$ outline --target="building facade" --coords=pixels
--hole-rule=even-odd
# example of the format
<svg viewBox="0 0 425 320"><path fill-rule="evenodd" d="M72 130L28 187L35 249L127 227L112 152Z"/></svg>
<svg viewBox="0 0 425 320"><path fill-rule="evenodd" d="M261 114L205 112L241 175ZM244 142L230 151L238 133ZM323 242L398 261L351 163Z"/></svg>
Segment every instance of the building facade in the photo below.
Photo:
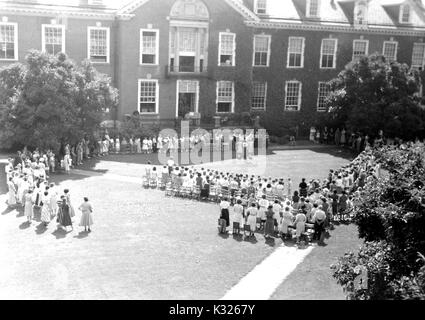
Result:
<svg viewBox="0 0 425 320"><path fill-rule="evenodd" d="M420 70L425 64L425 11L422 1L416 0L174 0L103 1L75 0L59 6L56 1L22 1L0 1L0 66L23 60L29 49L43 50L52 53L64 52L77 63L89 58L99 71L110 75L120 94L120 106L110 117L120 120L138 110L143 121L167 123L191 113L200 114L202 121L211 121L214 116L229 117L246 113L262 116L266 126L288 128L297 125L308 127L325 109L325 99L329 91L328 81L334 78L350 62L364 55L375 53L384 54L388 60L402 62Z"/></svg>

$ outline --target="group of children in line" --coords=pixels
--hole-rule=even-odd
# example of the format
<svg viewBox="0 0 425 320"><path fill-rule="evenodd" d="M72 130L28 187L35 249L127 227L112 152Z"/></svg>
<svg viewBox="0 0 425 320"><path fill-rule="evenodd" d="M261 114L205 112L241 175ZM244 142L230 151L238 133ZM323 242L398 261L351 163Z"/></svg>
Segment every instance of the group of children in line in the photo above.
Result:
<svg viewBox="0 0 425 320"><path fill-rule="evenodd" d="M8 198L7 203L9 208L14 208L21 207L29 225L34 219L36 214L40 214L40 219L45 227L55 218L58 223L58 226L66 229L70 226L73 230L72 220L75 216L75 210L72 204L69 189L63 190L63 194L59 196L59 191L54 183L49 183L49 176L48 175L51 170L46 164L46 157L35 151L29 158L27 153L19 152L15 159L9 157L5 170L8 189ZM80 225L90 232L93 222L92 213L93 209L88 199L84 197L84 202L78 209L82 211Z"/></svg>

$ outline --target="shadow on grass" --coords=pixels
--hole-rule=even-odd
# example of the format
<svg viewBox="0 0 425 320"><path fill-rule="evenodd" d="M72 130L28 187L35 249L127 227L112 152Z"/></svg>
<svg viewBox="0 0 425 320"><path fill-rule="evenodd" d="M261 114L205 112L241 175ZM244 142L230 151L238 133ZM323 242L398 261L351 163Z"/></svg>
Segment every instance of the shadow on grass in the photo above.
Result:
<svg viewBox="0 0 425 320"><path fill-rule="evenodd" d="M223 239L228 239L230 236L227 230L225 233L219 233L218 235Z"/></svg>
<svg viewBox="0 0 425 320"><path fill-rule="evenodd" d="M88 237L89 233L88 231L82 231L76 236L74 236L74 238L79 239L84 239Z"/></svg>
<svg viewBox="0 0 425 320"><path fill-rule="evenodd" d="M232 236L235 241L239 242L243 242L244 239L242 238L245 237L241 234L233 234Z"/></svg>
<svg viewBox="0 0 425 320"><path fill-rule="evenodd" d="M252 244L257 244L258 242L258 241L255 235L253 236L248 236L244 237L244 241L247 242L251 243Z"/></svg>
<svg viewBox="0 0 425 320"><path fill-rule="evenodd" d="M15 210L17 209L14 207L8 207L0 214L2 215L6 215L14 211Z"/></svg>
<svg viewBox="0 0 425 320"><path fill-rule="evenodd" d="M47 230L47 228L44 223L40 223L36 228L35 232L36 232L37 235L41 235L45 233Z"/></svg>
<svg viewBox="0 0 425 320"><path fill-rule="evenodd" d="M72 232L73 230L68 231L60 227L59 227L51 234L55 236L57 240L65 238L68 234Z"/></svg>
<svg viewBox="0 0 425 320"><path fill-rule="evenodd" d="M31 225L31 223L27 221L25 222L23 222L19 227L20 230L24 230L28 229Z"/></svg>
<svg viewBox="0 0 425 320"><path fill-rule="evenodd" d="M276 243L276 241L274 237L267 237L269 238L265 238L265 244L271 247L275 247Z"/></svg>

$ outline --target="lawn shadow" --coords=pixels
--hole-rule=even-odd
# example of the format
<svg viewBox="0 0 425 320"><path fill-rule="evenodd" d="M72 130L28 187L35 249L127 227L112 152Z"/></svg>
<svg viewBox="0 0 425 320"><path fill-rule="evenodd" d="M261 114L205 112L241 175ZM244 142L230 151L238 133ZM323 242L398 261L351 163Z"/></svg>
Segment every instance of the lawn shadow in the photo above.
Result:
<svg viewBox="0 0 425 320"><path fill-rule="evenodd" d="M244 238L243 240L243 235L241 234L233 234L232 236L235 241L239 242L243 242Z"/></svg>
<svg viewBox="0 0 425 320"><path fill-rule="evenodd" d="M16 211L16 207L8 207L0 214L5 215L6 215L14 211L15 209Z"/></svg>
<svg viewBox="0 0 425 320"><path fill-rule="evenodd" d="M79 232L77 236L74 236L74 238L79 239L84 239L88 237L89 233L88 231L83 231Z"/></svg>
<svg viewBox="0 0 425 320"><path fill-rule="evenodd" d="M24 216L24 209L23 207L19 207L16 209L18 213L17 212L16 218L19 218Z"/></svg>
<svg viewBox="0 0 425 320"><path fill-rule="evenodd" d="M36 228L35 232L36 232L37 235L41 235L45 233L48 229L44 224L45 223L40 223Z"/></svg>
<svg viewBox="0 0 425 320"><path fill-rule="evenodd" d="M60 227L59 227L51 234L55 236L57 240L65 238L68 234L72 232L74 230L68 231Z"/></svg>
<svg viewBox="0 0 425 320"><path fill-rule="evenodd" d="M265 238L265 244L271 247L275 247L276 243L276 241L274 237L269 237L271 238Z"/></svg>
<svg viewBox="0 0 425 320"><path fill-rule="evenodd" d="M229 232L227 231L224 233L219 233L219 236L223 239L228 239L229 237Z"/></svg>
<svg viewBox="0 0 425 320"><path fill-rule="evenodd" d="M252 243L250 244L254 244L258 243L258 241L255 235L253 236L248 236L244 237L244 241L247 242Z"/></svg>
<svg viewBox="0 0 425 320"><path fill-rule="evenodd" d="M19 227L20 230L24 230L28 229L31 225L31 223L27 221L25 222L23 222Z"/></svg>

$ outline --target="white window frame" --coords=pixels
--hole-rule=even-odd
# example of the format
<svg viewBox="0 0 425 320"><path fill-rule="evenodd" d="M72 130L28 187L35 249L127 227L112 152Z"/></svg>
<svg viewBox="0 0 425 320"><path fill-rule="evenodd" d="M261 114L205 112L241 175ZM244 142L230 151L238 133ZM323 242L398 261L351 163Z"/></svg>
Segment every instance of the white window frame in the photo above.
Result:
<svg viewBox="0 0 425 320"><path fill-rule="evenodd" d="M352 61L356 61L355 60L360 58L360 56L357 56L356 58L355 53L356 43L366 43L366 47L365 47L366 52L365 52L364 56L368 56L369 52L369 40L360 39L356 39L354 40L353 41L353 48L352 57Z"/></svg>
<svg viewBox="0 0 425 320"><path fill-rule="evenodd" d="M140 65L148 65L155 66L159 65L159 31L160 33L159 29L140 29ZM143 53L144 55L143 48L143 33L145 32L151 32L156 34L156 39L155 58L155 62L153 63L143 63Z"/></svg>
<svg viewBox="0 0 425 320"><path fill-rule="evenodd" d="M310 12L311 7L311 3L313 0L307 0L306 9L306 17L311 18L319 18L320 16L320 12L321 0L314 0L316 1L317 1L317 15L311 15Z"/></svg>
<svg viewBox="0 0 425 320"><path fill-rule="evenodd" d="M234 81L220 80L216 82L216 114L225 114L234 113L235 101L235 83ZM232 83L232 96L231 107L231 111L229 112L218 112L219 94L219 85L221 82L225 82Z"/></svg>
<svg viewBox="0 0 425 320"><path fill-rule="evenodd" d="M385 55L385 48L387 44L395 44L395 51L394 60L393 60L389 62L396 61L397 61L398 46L398 42L396 41L384 41L383 44L383 48L382 55L386 56ZM386 58L388 61L387 57Z"/></svg>
<svg viewBox="0 0 425 320"><path fill-rule="evenodd" d="M265 6L264 11L266 12L258 12L258 4L260 0L254 0L254 12L257 14L262 15L266 15L268 13L267 10L267 0L262 0L265 2Z"/></svg>
<svg viewBox="0 0 425 320"><path fill-rule="evenodd" d="M412 51L412 55L411 68L416 69L423 68L425 64L425 43L419 42L415 42L413 45ZM418 45L424 47L422 59L422 64L420 65L413 65L413 55L415 46L417 46Z"/></svg>
<svg viewBox="0 0 425 320"><path fill-rule="evenodd" d="M45 33L46 27L53 28L60 28L62 32L62 44L61 42L62 48L62 53L66 53L66 49L65 44L66 43L65 36L65 25L47 24L42 24L42 50L43 52L47 52L46 49L46 35Z"/></svg>
<svg viewBox="0 0 425 320"><path fill-rule="evenodd" d="M264 101L263 108L253 108L252 99L254 97L253 94L254 90L252 90L251 103L251 111L254 111L263 112L267 110L267 97L268 83L267 81L261 82L263 81L254 81L253 83L253 87L255 83L261 83L265 85L264 94Z"/></svg>
<svg viewBox="0 0 425 320"><path fill-rule="evenodd" d="M337 64L337 55L338 43L338 39L332 38L324 38L326 39L322 39L321 46L320 55L320 59L319 63L320 69L335 69ZM333 62L333 66L331 67L323 67L322 64L323 55L324 41L327 41L325 40L330 40L335 41L335 46L333 55L334 57Z"/></svg>
<svg viewBox="0 0 425 320"><path fill-rule="evenodd" d="M399 19L399 23L403 24L407 24L411 23L411 19L412 9L410 5L408 4L402 4L401 6L400 4ZM403 17L404 9L407 7L409 10L409 14L408 21L403 21Z"/></svg>
<svg viewBox="0 0 425 320"><path fill-rule="evenodd" d="M100 6L104 5L104 2L101 0L88 0L88 5L93 5L93 6L95 5Z"/></svg>
<svg viewBox="0 0 425 320"><path fill-rule="evenodd" d="M254 35L253 42L253 64L252 62L253 67L261 67L266 68L264 67L269 67L270 63L271 51L271 43L272 39L271 35L270 35L256 34L258 35ZM268 38L268 43L267 60L267 64L265 65L256 65L255 62L255 53L256 55L255 47L256 39L257 37L261 37Z"/></svg>
<svg viewBox="0 0 425 320"><path fill-rule="evenodd" d="M300 81L296 80L285 81L285 88L284 107L284 111L287 112L298 112L301 110L302 94L302 84ZM288 110L287 107L287 101L288 85L291 83L297 83L299 84L298 95L298 99L297 110ZM288 106L291 107L293 106Z"/></svg>
<svg viewBox="0 0 425 320"><path fill-rule="evenodd" d="M158 115L159 113L159 81L156 79L138 79L138 88L137 105L137 109L141 115ZM155 112L141 112L140 106L141 90L141 83L144 82L153 82L156 84L155 103Z"/></svg>
<svg viewBox="0 0 425 320"><path fill-rule="evenodd" d="M321 94L320 88L321 84L329 85L329 82L321 81L319 81L318 84L318 89L317 106L316 111L319 112L326 112L326 110L322 110L320 107L320 99L321 97L320 92ZM330 94L330 91L329 92Z"/></svg>
<svg viewBox="0 0 425 320"><path fill-rule="evenodd" d="M218 58L218 66L225 67L235 67L236 63L236 35L235 33L227 32L219 32L219 39ZM221 64L221 58L222 42L222 38L223 34L225 36L233 36L233 46L232 59L232 63L231 65Z"/></svg>
<svg viewBox="0 0 425 320"><path fill-rule="evenodd" d="M294 69L300 68L304 68L304 64L305 46L305 38L303 37L289 37L288 43L287 62L287 68ZM291 39L295 39L297 40L301 39L302 40L302 44L301 61L301 66L290 66L290 54L295 52L291 52L290 49L290 45Z"/></svg>
<svg viewBox="0 0 425 320"><path fill-rule="evenodd" d="M18 24L13 22L0 22L0 26L6 25L10 25L14 27L14 58L10 59L4 58L0 58L0 61L17 61L19 56L18 53Z"/></svg>
<svg viewBox="0 0 425 320"><path fill-rule="evenodd" d="M91 26L87 27L87 59L91 61L94 64L109 64L110 62L110 28L108 27L98 27ZM106 55L107 60L106 62L102 62L92 61L91 58L91 51L90 53L91 45L91 31L93 30L106 30L106 43L107 49L106 47L107 57Z"/></svg>
<svg viewBox="0 0 425 320"><path fill-rule="evenodd" d="M179 102L180 86L182 82L186 81L190 81L196 83L196 90L195 95L196 93L195 109L195 113L199 113L199 105L200 87L199 80L185 80L179 79L181 80L177 80L176 87L176 118L178 118L179 114Z"/></svg>

